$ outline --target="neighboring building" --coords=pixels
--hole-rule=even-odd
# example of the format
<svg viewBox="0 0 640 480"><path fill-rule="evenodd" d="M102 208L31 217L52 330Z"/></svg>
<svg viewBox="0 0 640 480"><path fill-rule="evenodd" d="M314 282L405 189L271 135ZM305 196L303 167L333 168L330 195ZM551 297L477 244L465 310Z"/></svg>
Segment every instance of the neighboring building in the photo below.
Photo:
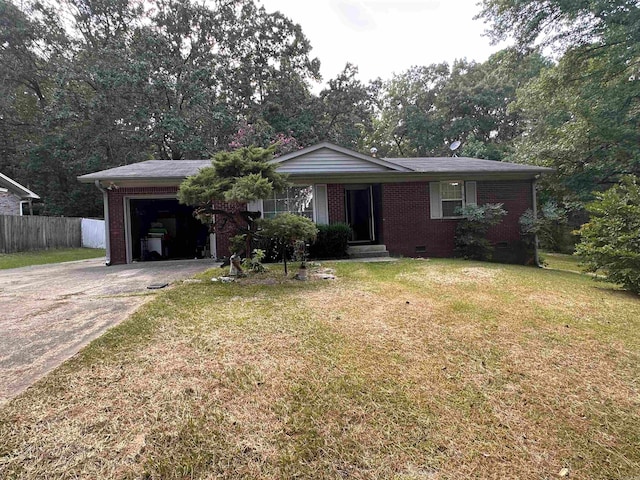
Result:
<svg viewBox="0 0 640 480"><path fill-rule="evenodd" d="M41 199L38 195L10 178L0 173L0 215L28 215L32 214L32 201Z"/></svg>
<svg viewBox="0 0 640 480"><path fill-rule="evenodd" d="M247 210L260 210L266 218L288 210L307 216L319 224L349 223L353 230L351 245L378 245L392 255L415 257L448 257L453 255L457 208L467 204L503 203L508 213L501 224L489 230L489 240L504 250L514 248L520 241L518 218L527 210L535 208L535 178L549 168L461 157L431 158L375 158L324 142L274 159L279 172L286 173L295 186L282 193L247 206ZM108 232L107 261L115 264L128 263L141 258L152 249L164 257L191 257L206 238L206 228L193 218L191 208L179 204L175 196L182 180L210 164L210 160L156 161L152 160L81 176L79 180L86 183L92 182L103 191ZM228 238L219 235L209 242L211 254L218 257L228 256ZM158 236L170 240L163 245Z"/></svg>

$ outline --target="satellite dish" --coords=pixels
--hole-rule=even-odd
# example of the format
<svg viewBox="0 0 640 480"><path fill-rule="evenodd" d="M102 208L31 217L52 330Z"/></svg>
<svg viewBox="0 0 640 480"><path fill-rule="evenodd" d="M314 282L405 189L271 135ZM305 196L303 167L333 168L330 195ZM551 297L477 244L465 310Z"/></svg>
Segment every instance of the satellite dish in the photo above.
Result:
<svg viewBox="0 0 640 480"><path fill-rule="evenodd" d="M453 142L452 142L450 146L449 147L451 151L455 151L456 150L460 147L461 143L461 141L457 140Z"/></svg>
<svg viewBox="0 0 640 480"><path fill-rule="evenodd" d="M371 156L376 157L376 156L378 149L376 147L372 147L370 150Z"/></svg>

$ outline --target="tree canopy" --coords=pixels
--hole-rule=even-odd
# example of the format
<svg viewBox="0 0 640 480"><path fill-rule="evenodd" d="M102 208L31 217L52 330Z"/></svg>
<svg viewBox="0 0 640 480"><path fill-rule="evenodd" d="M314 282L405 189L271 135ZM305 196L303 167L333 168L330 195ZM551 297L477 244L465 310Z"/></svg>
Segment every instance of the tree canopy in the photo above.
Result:
<svg viewBox="0 0 640 480"><path fill-rule="evenodd" d="M254 0L214 0L204 3L193 0L50 0L0 0L0 170L40 194L44 201L42 214L101 216L101 199L96 189L76 182L77 175L149 159L180 159L212 158L219 152L255 145L265 148L275 145L275 156L325 140L366 153L375 146L380 156L448 156L453 141L462 141L459 155L553 166L557 173L542 180L543 198L584 202L615 184L623 174L640 174L640 7L633 0L595 0L588 2L557 0L482 0L479 18L488 22L488 34L496 41L512 36L516 44L493 55L483 63L460 58L449 64L417 65L386 79L361 82L356 64L349 64L317 94L312 86L319 81L319 60L311 56L311 45L300 27L282 13L269 13ZM247 196L250 185L240 183L229 196Z"/></svg>

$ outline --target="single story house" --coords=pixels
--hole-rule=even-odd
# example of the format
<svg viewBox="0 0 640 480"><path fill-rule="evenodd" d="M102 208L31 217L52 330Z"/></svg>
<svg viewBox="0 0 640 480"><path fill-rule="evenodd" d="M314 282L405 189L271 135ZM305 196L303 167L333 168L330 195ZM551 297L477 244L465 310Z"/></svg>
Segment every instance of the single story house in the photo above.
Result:
<svg viewBox="0 0 640 480"><path fill-rule="evenodd" d="M318 224L347 223L352 227L351 243L357 253L358 247L409 257L448 257L453 255L457 208L468 204L503 203L508 213L501 224L491 229L488 240L505 249L520 241L519 218L528 209L535 209L535 179L549 168L462 157L428 158L377 158L324 142L313 146L275 158L279 173L287 173L294 186L286 191L246 206L248 210L259 210L266 218L288 210L307 216ZM229 256L228 239L220 234L207 240L207 228L193 217L191 208L177 203L176 194L181 181L209 164L210 160L151 160L80 176L80 182L92 182L103 192L107 230L107 263L121 264L144 258L151 249L156 252L155 258L193 258L198 248L205 248L214 257Z"/></svg>
<svg viewBox="0 0 640 480"><path fill-rule="evenodd" d="M32 213L32 201L41 199L39 196L27 188L0 172L0 215L27 215Z"/></svg>

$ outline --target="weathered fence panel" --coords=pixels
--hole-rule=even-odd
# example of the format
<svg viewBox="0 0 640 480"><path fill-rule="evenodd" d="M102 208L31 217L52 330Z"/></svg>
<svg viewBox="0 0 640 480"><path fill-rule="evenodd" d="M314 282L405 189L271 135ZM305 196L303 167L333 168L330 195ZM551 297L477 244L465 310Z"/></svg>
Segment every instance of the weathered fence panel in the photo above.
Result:
<svg viewBox="0 0 640 480"><path fill-rule="evenodd" d="M88 248L106 248L105 225L105 221L92 219L82 218L81 226L82 236L82 246Z"/></svg>
<svg viewBox="0 0 640 480"><path fill-rule="evenodd" d="M81 223L81 218L31 216L0 216L0 253L9 253L56 248L76 248L82 246Z"/></svg>

